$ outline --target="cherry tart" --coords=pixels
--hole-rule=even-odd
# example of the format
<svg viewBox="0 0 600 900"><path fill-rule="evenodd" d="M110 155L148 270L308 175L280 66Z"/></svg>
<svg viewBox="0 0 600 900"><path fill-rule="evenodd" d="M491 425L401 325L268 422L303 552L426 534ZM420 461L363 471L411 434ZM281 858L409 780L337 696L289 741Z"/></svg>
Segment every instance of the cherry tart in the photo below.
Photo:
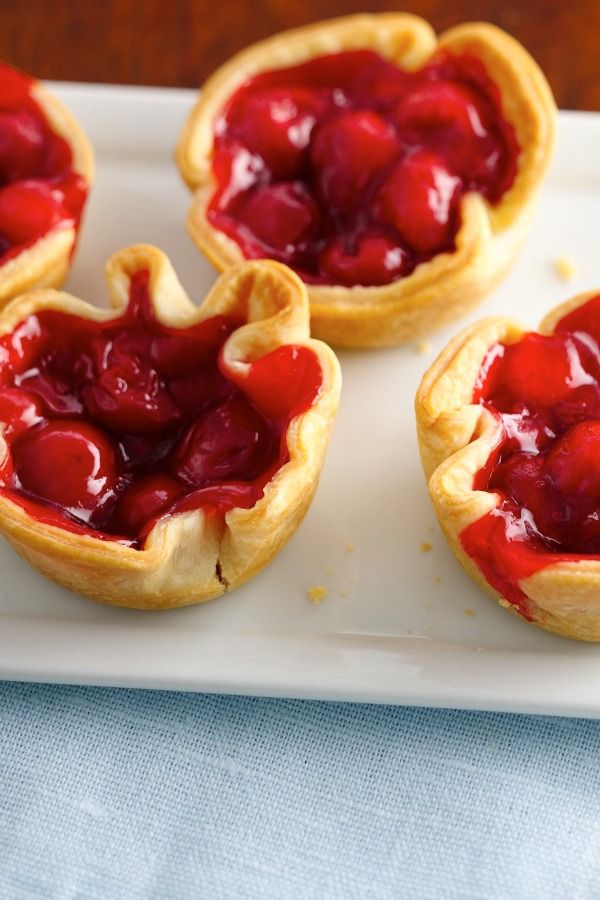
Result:
<svg viewBox="0 0 600 900"><path fill-rule="evenodd" d="M308 285L313 334L337 345L364 347L394 345L423 335L467 312L502 278L523 240L553 147L555 107L546 79L530 56L515 40L490 24L465 24L437 36L425 21L409 14L355 15L283 33L240 52L209 79L180 136L176 157L182 177L195 193L187 222L193 240L221 271L245 258L270 257L290 265Z"/></svg>
<svg viewBox="0 0 600 900"><path fill-rule="evenodd" d="M468 572L508 610L543 628L579 640L600 641L600 293L587 293L559 306L543 320L539 333L525 333L518 323L504 318L489 318L469 328L453 340L425 375L415 400L420 452L437 516L457 557Z"/></svg>
<svg viewBox="0 0 600 900"><path fill-rule="evenodd" d="M166 608L206 601L238 586L264 567L293 533L308 508L316 486L338 404L341 379L337 358L324 343L310 339L308 302L303 284L290 270L273 261L250 261L225 273L198 309L187 298L166 256L156 248L142 245L119 251L106 266L113 311L101 310L65 293L39 289L16 299L0 313L0 530L21 555L44 574L67 587L105 604L143 608Z"/></svg>
<svg viewBox="0 0 600 900"><path fill-rule="evenodd" d="M62 283L69 270L83 210L94 175L93 153L86 135L70 113L42 84L0 61L0 306L19 293L34 287L56 287Z"/></svg>

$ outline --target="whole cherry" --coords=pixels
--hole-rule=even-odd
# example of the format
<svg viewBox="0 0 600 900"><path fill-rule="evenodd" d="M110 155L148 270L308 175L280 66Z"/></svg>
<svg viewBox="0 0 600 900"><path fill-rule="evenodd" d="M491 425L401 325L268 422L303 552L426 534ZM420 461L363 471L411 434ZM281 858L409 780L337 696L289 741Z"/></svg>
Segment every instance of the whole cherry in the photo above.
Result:
<svg viewBox="0 0 600 900"><path fill-rule="evenodd" d="M256 477L269 460L273 451L271 434L267 421L242 396L230 398L216 408L199 417L186 433L174 457L172 468L173 473L188 485L195 487L202 487L218 481L239 480L250 480Z"/></svg>
<svg viewBox="0 0 600 900"><path fill-rule="evenodd" d="M451 239L453 224L460 195L460 179L449 171L442 157L431 151L422 149L407 155L394 168L382 184L375 201L375 215L383 222L394 226L404 240L416 251L427 254L439 251L447 247Z"/></svg>
<svg viewBox="0 0 600 900"><path fill-rule="evenodd" d="M15 471L24 490L37 497L59 505L84 521L95 522L108 502L113 499L118 481L117 463L115 449L111 440L102 430L88 423L66 419L56 419L29 431L13 443L12 452Z"/></svg>

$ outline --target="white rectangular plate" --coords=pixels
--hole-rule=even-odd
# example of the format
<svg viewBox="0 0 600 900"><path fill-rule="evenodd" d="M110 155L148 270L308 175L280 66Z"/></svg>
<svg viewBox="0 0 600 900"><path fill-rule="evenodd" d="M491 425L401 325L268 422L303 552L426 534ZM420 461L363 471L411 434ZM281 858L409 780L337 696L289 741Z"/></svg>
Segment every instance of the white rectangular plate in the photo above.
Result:
<svg viewBox="0 0 600 900"><path fill-rule="evenodd" d="M411 346L387 351L341 354L344 382L342 405L319 490L305 522L277 559L248 585L213 603L166 613L145 613L99 607L42 579L2 543L0 547L0 678L21 679L582 715L600 715L600 647L582 645L545 634L503 612L469 580L448 549L434 519L419 462L413 418L413 397L422 373L451 335L467 321L434 337L426 354ZM103 306L107 302L102 267L111 252L131 243L152 242L167 252L190 296L198 303L216 276L186 236L184 222L189 199L173 163L173 147L194 97L193 92L55 84L54 89L81 120L97 151L98 175L68 291ZM527 246L508 279L471 318L494 313L514 314L533 329L547 309L576 292L600 285L600 267L597 238L600 209L600 115L561 113L558 151ZM557 279L551 263L561 254L577 262L578 275L569 285ZM306 590L315 585L327 587L327 597L319 606L309 601Z"/></svg>

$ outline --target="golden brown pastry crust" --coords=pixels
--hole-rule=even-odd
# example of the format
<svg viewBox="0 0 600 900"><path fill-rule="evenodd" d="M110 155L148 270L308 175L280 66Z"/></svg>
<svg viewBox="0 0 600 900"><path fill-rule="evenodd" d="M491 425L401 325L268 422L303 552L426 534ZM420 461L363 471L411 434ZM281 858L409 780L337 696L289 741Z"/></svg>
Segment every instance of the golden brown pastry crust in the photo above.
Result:
<svg viewBox="0 0 600 900"><path fill-rule="evenodd" d="M452 340L426 373L417 392L415 405L419 448L436 515L454 553L467 572L490 594L512 613L516 610L486 580L479 568L462 547L460 536L464 529L487 514L498 503L498 494L473 489L473 478L486 462L499 437L500 425L484 407L471 402L476 379L488 350L497 342L514 343L522 337L525 329L509 318L493 317L472 325ZM600 641L600 561L583 559L576 562L561 562L549 565L528 578L519 581L519 586L528 598L528 608L535 625L564 636L589 641ZM561 318L599 293L593 290L575 297L556 308L545 317L539 329L542 334L550 335Z"/></svg>
<svg viewBox="0 0 600 900"><path fill-rule="evenodd" d="M341 377L338 361L328 346L310 338L308 302L303 284L288 268L271 261L247 262L223 274L199 308L193 305L182 288L167 257L155 247L140 245L119 251L108 261L106 269L112 310L100 310L66 293L40 289L13 300L0 314L0 336L11 332L24 318L42 309L52 308L95 321L105 321L121 316L128 302L130 276L141 269L150 270L150 293L156 317L168 326L185 328L214 315L239 315L248 322L231 334L223 349L224 370L232 373L241 388L251 362L281 345L291 343L309 347L318 359L322 373L321 387L309 410L293 419L287 431L289 459L265 487L263 497L250 509L232 508L222 518L196 510L162 518L152 530L141 550L41 523L8 498L0 498L0 530L23 557L46 576L71 589L104 604L149 609L162 609L202 602L218 596L249 579L269 562L300 524L314 494L339 401ZM0 435L0 457L6 453L6 445Z"/></svg>
<svg viewBox="0 0 600 900"><path fill-rule="evenodd" d="M551 158L554 138L555 103L543 73L524 48L509 35L487 23L470 23L453 28L437 37L428 23L419 17L398 13L349 16L282 33L246 49L224 64L208 81L181 134L176 153L180 173L194 193L187 226L196 244L220 271L244 258L238 244L210 224L205 213L216 186L211 167L214 122L233 93L249 78L262 71L295 65L319 55L367 47L403 68L411 71L424 65L439 48L479 57L501 92L503 113L514 127L521 151L515 183L496 206L491 206L481 195L470 193L463 197L455 252L441 254L418 266L411 275L382 287L308 286L313 334L336 345L354 347L373 347L397 344L420 337L465 314L499 282L514 259L525 236L539 188Z"/></svg>
<svg viewBox="0 0 600 900"><path fill-rule="evenodd" d="M10 299L27 290L40 287L59 287L68 275L78 230L71 226L54 229L0 267L0 307L6 304ZM94 180L95 168L92 147L85 133L75 118L58 99L39 82L34 82L31 93L44 115L53 132L63 138L71 147L73 171L82 176L90 187Z"/></svg>

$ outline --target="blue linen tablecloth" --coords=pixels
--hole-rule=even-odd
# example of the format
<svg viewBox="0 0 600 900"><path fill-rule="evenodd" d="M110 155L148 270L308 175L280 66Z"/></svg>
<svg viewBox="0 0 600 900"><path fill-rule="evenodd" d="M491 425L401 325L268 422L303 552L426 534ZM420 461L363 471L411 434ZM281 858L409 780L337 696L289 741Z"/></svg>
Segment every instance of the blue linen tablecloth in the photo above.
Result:
<svg viewBox="0 0 600 900"><path fill-rule="evenodd" d="M582 720L184 694L0 683L0 764L1 770L0 897L117 900L199 898L341 898L600 898L600 723Z"/></svg>

